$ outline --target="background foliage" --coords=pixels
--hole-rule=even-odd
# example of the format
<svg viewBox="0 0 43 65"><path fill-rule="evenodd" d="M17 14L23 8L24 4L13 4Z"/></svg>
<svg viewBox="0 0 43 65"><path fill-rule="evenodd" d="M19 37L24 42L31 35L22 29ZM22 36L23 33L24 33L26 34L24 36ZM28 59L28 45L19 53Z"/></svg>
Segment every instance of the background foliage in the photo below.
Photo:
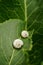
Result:
<svg viewBox="0 0 43 65"><path fill-rule="evenodd" d="M9 23L10 20L9 19L12 19L11 21L13 21L13 19L17 19L16 22L19 19L21 20L21 22L23 22L24 21L27 24L27 29L28 31L32 31L34 29L34 33L32 37L33 43L32 44L33 44L33 48L31 49L31 51L28 50L26 51L27 53L25 57L27 58L23 61L23 63L19 65L24 65L25 64L25 65L43 65L43 0L0 0L0 41L1 41L1 35L2 35L2 37L4 37L3 35L6 33L6 29L7 29L7 27L11 27L9 29L11 28L12 31L12 28L13 28L13 30L15 30L13 24L16 24L14 22ZM0 63L1 65L7 65L6 61L3 55L2 50L0 45ZM24 26L24 23L19 23L19 26L21 24L23 25L22 27L23 27L23 28L18 27L20 28L20 30L23 29L24 27L23 27ZM9 20L8 23L6 23L6 20ZM8 31L11 32L9 30L7 30ZM0 42L0 44L2 43ZM18 59L20 58L18 57ZM3 59L1 60L1 58ZM17 31L20 32L20 31ZM7 49L6 52L7 52ZM9 57L8 55L7 56ZM15 65L15 64L12 64ZM6 25L8 25L6 26ZM3 30L5 30L3 31ZM2 33L2 32L4 32ZM4 45L4 43L3 44ZM11 52L11 53L13 53ZM17 62L15 61L15 62ZM25 62L25 61L27 61ZM15 21L15 20L14 20ZM17 25L18 26L18 25ZM6 29L5 29L6 28ZM14 31L13 31L14 32ZM6 35L7 36L7 35ZM16 37L16 36L15 36ZM8 40L7 40L8 41ZM27 41L26 41L27 42ZM6 45L5 45L6 46ZM4 46L3 47L4 47ZM7 48L8 48L8 47ZM17 52L17 51L16 51ZM10 54L10 53L9 53ZM14 61L14 60L13 61ZM22 61L22 60L21 60ZM10 64L9 65L10 65Z"/></svg>

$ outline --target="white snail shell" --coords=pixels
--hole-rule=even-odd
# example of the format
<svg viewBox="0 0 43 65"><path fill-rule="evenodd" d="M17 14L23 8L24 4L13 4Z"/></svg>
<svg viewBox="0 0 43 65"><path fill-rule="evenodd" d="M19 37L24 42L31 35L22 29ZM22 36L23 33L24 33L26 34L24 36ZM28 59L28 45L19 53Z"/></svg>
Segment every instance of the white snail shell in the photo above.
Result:
<svg viewBox="0 0 43 65"><path fill-rule="evenodd" d="M21 48L23 45L23 41L19 39L15 39L17 40L14 40L13 45L15 48Z"/></svg>
<svg viewBox="0 0 43 65"><path fill-rule="evenodd" d="M21 32L21 36L24 38L28 37L29 35L28 31L25 31L25 30Z"/></svg>

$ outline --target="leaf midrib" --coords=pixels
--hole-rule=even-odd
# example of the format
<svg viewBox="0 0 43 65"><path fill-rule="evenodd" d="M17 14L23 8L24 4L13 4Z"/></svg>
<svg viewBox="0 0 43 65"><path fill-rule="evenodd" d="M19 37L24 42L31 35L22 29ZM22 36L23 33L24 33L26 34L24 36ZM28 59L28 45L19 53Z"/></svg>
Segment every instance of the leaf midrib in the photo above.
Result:
<svg viewBox="0 0 43 65"><path fill-rule="evenodd" d="M25 28L27 31L27 9L26 0L24 0L24 4L25 12L25 17L24 21L26 22ZM8 65L12 65L11 64L14 54L14 50L13 50L10 60L8 64Z"/></svg>
<svg viewBox="0 0 43 65"><path fill-rule="evenodd" d="M26 0L24 0L24 5L25 17L24 22L25 20L26 25L25 26L26 31L27 29L27 4Z"/></svg>
<svg viewBox="0 0 43 65"><path fill-rule="evenodd" d="M11 65L12 60L14 55L14 51L16 50L13 50L11 58L8 64Z"/></svg>

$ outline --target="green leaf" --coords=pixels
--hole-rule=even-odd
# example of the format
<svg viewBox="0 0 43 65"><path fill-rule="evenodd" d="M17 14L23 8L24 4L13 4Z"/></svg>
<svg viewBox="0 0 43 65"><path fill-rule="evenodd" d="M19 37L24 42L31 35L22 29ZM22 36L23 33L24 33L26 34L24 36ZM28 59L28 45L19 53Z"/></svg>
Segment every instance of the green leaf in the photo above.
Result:
<svg viewBox="0 0 43 65"><path fill-rule="evenodd" d="M25 22L23 22L22 20L19 20L19 19L11 19L5 22L3 24L0 25L0 63L1 65L22 65L23 62L25 58L25 54L24 54L26 50L30 50L30 47L32 43L32 39L31 39L32 34L30 34L30 38L27 38L25 39L21 37L21 32L22 32L22 30L24 30L25 29ZM24 43L23 47L21 49L15 49L15 48L14 49L12 44L13 44L13 42L15 39L18 39L18 38L20 39L23 40L23 43ZM33 32L31 31L31 33ZM30 32L29 32L30 33Z"/></svg>
<svg viewBox="0 0 43 65"><path fill-rule="evenodd" d="M0 0L0 21L1 23L6 21L4 20L12 19L16 19L14 18L19 19L20 19L24 21L25 21L25 29L29 31L34 29L35 30L33 35L33 39L32 37L33 41L33 46L32 50L28 52L30 61L29 61L28 65L30 62L30 65L41 65L41 63L43 60L43 51L42 53L43 49L43 0ZM2 24L0 24L0 25L1 25ZM25 42L26 42L26 41L25 40Z"/></svg>

